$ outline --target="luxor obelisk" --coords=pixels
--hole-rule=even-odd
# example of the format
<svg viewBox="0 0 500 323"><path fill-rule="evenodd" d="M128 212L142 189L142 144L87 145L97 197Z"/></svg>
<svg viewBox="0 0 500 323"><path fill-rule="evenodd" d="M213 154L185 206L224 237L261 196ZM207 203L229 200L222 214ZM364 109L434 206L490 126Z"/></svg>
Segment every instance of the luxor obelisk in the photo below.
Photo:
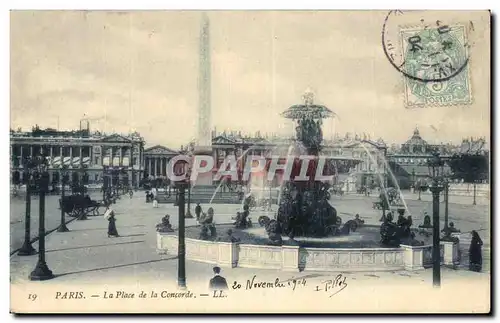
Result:
<svg viewBox="0 0 500 323"><path fill-rule="evenodd" d="M198 85L199 97L199 103L198 112L199 116L198 127L198 135L197 142L194 153L197 155L212 155L211 118L211 71L210 28L208 16L204 12L202 15L202 20L200 38L199 77ZM207 185L212 185L212 173L206 173L204 174L199 174L194 185L206 186Z"/></svg>

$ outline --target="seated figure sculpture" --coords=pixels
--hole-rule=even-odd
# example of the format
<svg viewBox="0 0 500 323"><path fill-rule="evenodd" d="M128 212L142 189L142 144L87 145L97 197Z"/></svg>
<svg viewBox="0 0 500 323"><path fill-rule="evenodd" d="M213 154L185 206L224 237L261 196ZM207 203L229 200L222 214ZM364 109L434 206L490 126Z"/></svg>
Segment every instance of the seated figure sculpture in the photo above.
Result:
<svg viewBox="0 0 500 323"><path fill-rule="evenodd" d="M412 217L413 216L409 215L402 224L399 228L400 230L400 234L401 244L412 246L418 246L425 245L423 241L416 240L415 233L411 231L411 227L413 223Z"/></svg>
<svg viewBox="0 0 500 323"><path fill-rule="evenodd" d="M258 222L261 227L265 227L269 224L270 220L271 219L267 216L261 216L258 218Z"/></svg>
<svg viewBox="0 0 500 323"><path fill-rule="evenodd" d="M336 235L347 235L351 232L355 232L357 230L358 226L357 222L354 220L348 220L341 228L337 230Z"/></svg>
<svg viewBox="0 0 500 323"><path fill-rule="evenodd" d="M448 229L451 233L455 233L462 232L459 229L455 228L454 223L455 222L450 222L448 228Z"/></svg>
<svg viewBox="0 0 500 323"><path fill-rule="evenodd" d="M200 216L199 223L203 225L204 224L213 224L214 212L213 208L210 207L207 211L207 213L202 212L202 215Z"/></svg>
<svg viewBox="0 0 500 323"><path fill-rule="evenodd" d="M174 232L172 226L169 221L170 217L171 216L167 214L162 218L162 222L161 223L156 225L157 232Z"/></svg>
<svg viewBox="0 0 500 323"><path fill-rule="evenodd" d="M216 238L217 235L216 230L215 224L213 223L214 215L214 211L212 207L211 207L207 210L207 214L203 213L202 214L200 218L199 223L201 224L201 228L200 239L204 240L208 240L211 236L211 238ZM210 232L210 235L207 233Z"/></svg>
<svg viewBox="0 0 500 323"><path fill-rule="evenodd" d="M360 218L359 214L356 214L355 217L354 221L355 221L358 227L362 226L363 225L365 221L361 219Z"/></svg>
<svg viewBox="0 0 500 323"><path fill-rule="evenodd" d="M282 245L283 241L281 235L281 230L280 230L278 221L274 220L270 220L266 226L266 231L269 237L270 243L273 245Z"/></svg>
<svg viewBox="0 0 500 323"><path fill-rule="evenodd" d="M399 247L400 243L399 231L398 228L395 223L392 222L393 218L391 213L388 213L383 224L381 225L380 230L381 240L381 244L388 246L390 246Z"/></svg>
<svg viewBox="0 0 500 323"><path fill-rule="evenodd" d="M424 221L423 225L420 225L419 228L431 228L433 227L431 223L431 219L429 215L428 215L426 211L424 214Z"/></svg>
<svg viewBox="0 0 500 323"><path fill-rule="evenodd" d="M407 219L404 217L405 216L400 214L398 217L397 224L399 226L403 225L404 224L405 224Z"/></svg>
<svg viewBox="0 0 500 323"><path fill-rule="evenodd" d="M455 236L452 236L452 233L460 233L461 231L455 227L453 222L450 222L447 228L446 227L442 230L443 234L443 236L440 240L453 242L455 243L459 243L459 237Z"/></svg>
<svg viewBox="0 0 500 323"><path fill-rule="evenodd" d="M401 244L413 246L419 246L424 244L423 242L415 239L415 234L411 231L411 227L413 222L411 215L406 218L400 213L397 225L393 221L392 214L388 214L385 222L381 226L380 231L381 239L381 243L386 246L397 247Z"/></svg>
<svg viewBox="0 0 500 323"><path fill-rule="evenodd" d="M249 214L249 207L246 203L244 206L244 211L242 212L237 212L235 223L234 223L236 228L244 229L250 227L251 227L251 223L248 218Z"/></svg>

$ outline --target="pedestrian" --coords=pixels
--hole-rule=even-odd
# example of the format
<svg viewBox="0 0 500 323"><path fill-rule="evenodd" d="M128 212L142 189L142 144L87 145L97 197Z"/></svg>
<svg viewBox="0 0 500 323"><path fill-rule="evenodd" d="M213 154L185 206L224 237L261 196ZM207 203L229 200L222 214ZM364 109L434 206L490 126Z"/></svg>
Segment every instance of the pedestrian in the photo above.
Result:
<svg viewBox="0 0 500 323"><path fill-rule="evenodd" d="M221 268L217 266L213 267L214 277L210 280L209 284L209 288L212 290L227 290L228 288L227 282L225 278L221 276L220 277Z"/></svg>
<svg viewBox="0 0 500 323"><path fill-rule="evenodd" d="M154 208L158 208L158 200L155 196L153 200L153 206Z"/></svg>
<svg viewBox="0 0 500 323"><path fill-rule="evenodd" d="M108 238L113 237L119 237L119 235L116 228L116 220L114 211L111 209L110 209L106 212L110 212L108 214Z"/></svg>
<svg viewBox="0 0 500 323"><path fill-rule="evenodd" d="M197 204L195 208L195 213L197 222L200 218L200 214L201 216L202 209L200 205L200 203L197 203Z"/></svg>
<svg viewBox="0 0 500 323"><path fill-rule="evenodd" d="M482 252L481 250L483 243L477 231L473 230L471 233L472 237L469 249L469 268L471 271L480 272L482 269Z"/></svg>

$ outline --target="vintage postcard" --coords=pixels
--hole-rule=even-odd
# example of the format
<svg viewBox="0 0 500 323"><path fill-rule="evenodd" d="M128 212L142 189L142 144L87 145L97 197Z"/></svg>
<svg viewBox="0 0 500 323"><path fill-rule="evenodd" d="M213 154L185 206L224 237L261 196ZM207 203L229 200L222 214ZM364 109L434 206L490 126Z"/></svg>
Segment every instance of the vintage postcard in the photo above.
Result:
<svg viewBox="0 0 500 323"><path fill-rule="evenodd" d="M11 313L489 313L491 308L490 145L490 11L79 11L10 11L10 261Z"/></svg>

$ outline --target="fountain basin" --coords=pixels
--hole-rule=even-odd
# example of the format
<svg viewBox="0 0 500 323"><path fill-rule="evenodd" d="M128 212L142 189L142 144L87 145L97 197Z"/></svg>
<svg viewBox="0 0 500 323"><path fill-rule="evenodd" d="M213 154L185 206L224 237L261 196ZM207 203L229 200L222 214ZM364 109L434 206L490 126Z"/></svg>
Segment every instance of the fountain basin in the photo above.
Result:
<svg viewBox="0 0 500 323"><path fill-rule="evenodd" d="M201 240L192 237L192 232L199 232L199 227L186 227L186 259L232 268L236 267L247 268L270 269L286 271L315 271L336 272L367 271L371 272L378 271L419 270L432 266L432 246L406 246L402 245L398 248L370 247L351 247L343 248L333 247L332 243L327 247L317 247L301 242L300 246L292 245L285 240L282 246L263 244L264 239L244 240L237 243ZM178 235L174 233L157 233L157 251L162 254L177 255L178 249ZM443 242L441 247L442 259L442 265L452 265L454 257L454 247ZM218 232L224 233L223 227L231 227L231 225L217 225ZM238 236L238 232L245 232L233 229L234 236Z"/></svg>

